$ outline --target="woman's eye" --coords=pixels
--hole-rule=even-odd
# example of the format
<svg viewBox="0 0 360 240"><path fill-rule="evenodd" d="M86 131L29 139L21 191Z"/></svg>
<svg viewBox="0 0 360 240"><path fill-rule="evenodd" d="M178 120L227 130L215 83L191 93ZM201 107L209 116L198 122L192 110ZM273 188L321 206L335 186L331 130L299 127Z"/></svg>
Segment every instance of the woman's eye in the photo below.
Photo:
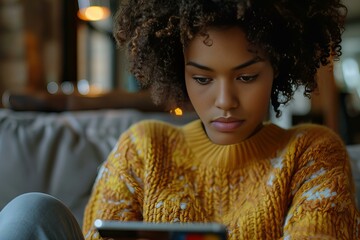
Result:
<svg viewBox="0 0 360 240"><path fill-rule="evenodd" d="M254 75L244 75L237 77L237 80L239 80L245 83L246 83L256 80L256 79L258 76L258 74Z"/></svg>
<svg viewBox="0 0 360 240"><path fill-rule="evenodd" d="M193 77L194 80L201 85L205 85L211 82L213 80L209 78L199 77Z"/></svg>

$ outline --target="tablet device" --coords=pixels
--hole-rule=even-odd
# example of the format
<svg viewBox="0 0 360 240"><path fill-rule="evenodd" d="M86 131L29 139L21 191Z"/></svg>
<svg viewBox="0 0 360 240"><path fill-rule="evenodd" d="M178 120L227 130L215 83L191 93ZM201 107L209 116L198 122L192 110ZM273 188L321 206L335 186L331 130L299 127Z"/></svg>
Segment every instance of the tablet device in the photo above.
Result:
<svg viewBox="0 0 360 240"><path fill-rule="evenodd" d="M98 231L101 237L111 238L117 240L226 240L227 232L225 226L217 223L152 223L137 221L128 221L130 222L103 220L97 219L94 224Z"/></svg>

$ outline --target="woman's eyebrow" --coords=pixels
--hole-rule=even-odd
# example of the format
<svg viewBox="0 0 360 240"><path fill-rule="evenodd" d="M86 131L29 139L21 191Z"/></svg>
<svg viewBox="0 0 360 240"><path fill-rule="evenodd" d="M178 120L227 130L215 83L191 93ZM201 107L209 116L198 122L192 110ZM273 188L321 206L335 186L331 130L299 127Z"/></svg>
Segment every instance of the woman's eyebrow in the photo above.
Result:
<svg viewBox="0 0 360 240"><path fill-rule="evenodd" d="M258 62L263 61L263 59L257 56L256 58L250 59L250 60L232 68L232 70L238 70L249 66ZM202 65L192 61L190 61L186 63L186 66L192 66L203 70L210 71L215 71L212 68Z"/></svg>
<svg viewBox="0 0 360 240"><path fill-rule="evenodd" d="M261 61L265 61L263 59L258 56L256 56L256 57L248 61L237 66L232 69L234 70L238 70L249 66Z"/></svg>

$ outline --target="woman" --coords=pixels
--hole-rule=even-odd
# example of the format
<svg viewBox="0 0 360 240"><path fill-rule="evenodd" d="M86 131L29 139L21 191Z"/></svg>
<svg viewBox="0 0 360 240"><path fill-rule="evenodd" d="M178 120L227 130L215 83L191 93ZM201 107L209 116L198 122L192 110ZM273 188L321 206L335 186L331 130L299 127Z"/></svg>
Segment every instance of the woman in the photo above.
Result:
<svg viewBox="0 0 360 240"><path fill-rule="evenodd" d="M83 232L86 239L100 239L93 225L95 218L125 221L168 222L216 222L226 225L229 239L359 239L359 215L355 206L351 173L346 149L338 136L327 128L311 124L299 125L287 130L266 121L270 103L279 117L281 113L279 107L289 102L297 87L303 85L307 95L316 88L316 73L320 65L327 65L330 53L339 58L341 37L346 9L338 0L316 1L196 1L192 0L174 1L146 1L130 0L126 5L122 6L116 18L117 26L115 35L120 45L126 45L129 55L131 71L143 86L151 88L155 103L168 102L170 107L180 107L190 101L200 118L180 128L158 121L145 121L135 124L121 136L118 143L101 168L85 212Z"/></svg>

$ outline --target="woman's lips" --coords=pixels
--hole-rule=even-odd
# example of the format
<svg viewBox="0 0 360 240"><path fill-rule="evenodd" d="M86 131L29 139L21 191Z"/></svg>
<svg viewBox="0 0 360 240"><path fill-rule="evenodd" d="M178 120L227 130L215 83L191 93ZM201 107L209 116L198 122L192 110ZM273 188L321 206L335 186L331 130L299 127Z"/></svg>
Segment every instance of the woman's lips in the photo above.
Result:
<svg viewBox="0 0 360 240"><path fill-rule="evenodd" d="M230 132L234 131L238 128L245 122L244 120L229 118L220 118L211 122L211 124L217 131L224 132Z"/></svg>

